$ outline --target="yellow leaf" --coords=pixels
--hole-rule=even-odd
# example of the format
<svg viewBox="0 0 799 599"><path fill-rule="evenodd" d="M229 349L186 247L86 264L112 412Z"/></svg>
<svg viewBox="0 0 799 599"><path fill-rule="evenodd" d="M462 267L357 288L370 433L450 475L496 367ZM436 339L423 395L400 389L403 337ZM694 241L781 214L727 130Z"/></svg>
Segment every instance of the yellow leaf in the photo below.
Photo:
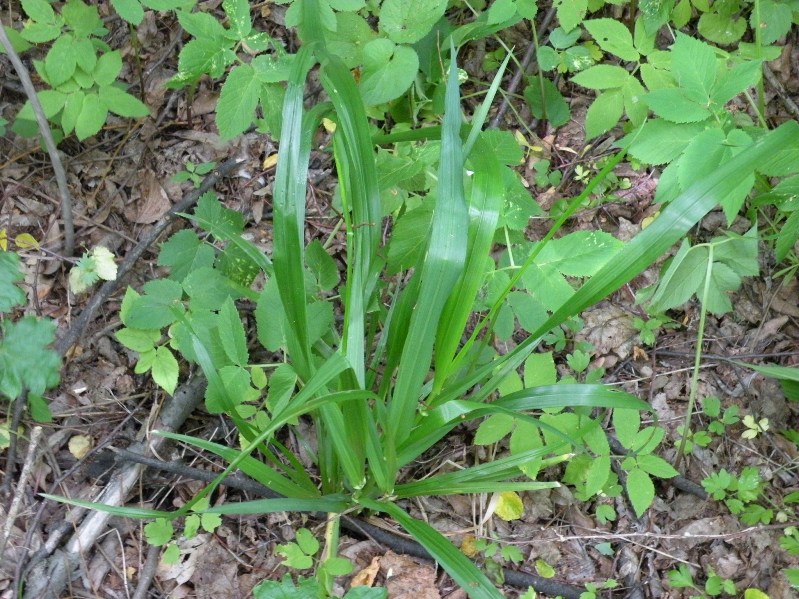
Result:
<svg viewBox="0 0 799 599"><path fill-rule="evenodd" d="M524 509L522 500L518 493L511 491L498 493L495 514L500 518L506 521L517 520L522 516Z"/></svg>
<svg viewBox="0 0 799 599"><path fill-rule="evenodd" d="M0 229L0 249L3 251L7 251L7 248L8 242L6 229L2 228L4 229Z"/></svg>
<svg viewBox="0 0 799 599"><path fill-rule="evenodd" d="M323 118L322 120L322 124L325 130L329 133L334 133L336 130L336 123L330 119L328 118Z"/></svg>
<svg viewBox="0 0 799 599"><path fill-rule="evenodd" d="M262 168L265 170L271 168L275 166L278 160L278 152L270 155L265 158L262 164Z"/></svg>
<svg viewBox="0 0 799 599"><path fill-rule="evenodd" d="M39 242L31 235L27 233L23 233L15 237L15 243L18 248L23 249L30 249L39 247Z"/></svg>
<svg viewBox="0 0 799 599"><path fill-rule="evenodd" d="M553 567L545 561L541 559L537 559L535 562L535 568L537 572L541 577L546 579L553 578L556 573Z"/></svg>
<svg viewBox="0 0 799 599"><path fill-rule="evenodd" d="M757 589L747 589L744 594L744 599L770 599L769 595L762 591Z"/></svg>
<svg viewBox="0 0 799 599"><path fill-rule="evenodd" d="M461 551L468 557L473 558L478 554L478 550L476 544L476 537L470 534L466 534L463 538L461 545Z"/></svg>
<svg viewBox="0 0 799 599"><path fill-rule="evenodd" d="M68 447L70 452L76 459L82 459L91 450L93 443L92 438L86 435L75 435L69 439Z"/></svg>

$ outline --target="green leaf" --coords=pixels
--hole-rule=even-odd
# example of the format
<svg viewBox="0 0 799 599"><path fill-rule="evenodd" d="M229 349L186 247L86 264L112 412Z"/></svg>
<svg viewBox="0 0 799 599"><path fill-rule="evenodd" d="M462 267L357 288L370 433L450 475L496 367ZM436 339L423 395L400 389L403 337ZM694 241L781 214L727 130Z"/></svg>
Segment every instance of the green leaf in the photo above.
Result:
<svg viewBox="0 0 799 599"><path fill-rule="evenodd" d="M533 114L536 118L548 120L553 127L558 127L568 122L570 116L569 107L557 88L549 79L544 78L540 81L537 77L529 78L529 83L524 92L524 96Z"/></svg>
<svg viewBox="0 0 799 599"><path fill-rule="evenodd" d="M18 305L23 305L26 301L26 296L24 292L17 284L25 278L20 271L20 260L18 254L12 252L0 251L0 313L8 312Z"/></svg>
<svg viewBox="0 0 799 599"><path fill-rule="evenodd" d="M149 523L144 527L144 531L148 544L155 546L161 546L166 544L171 541L174 534L174 530L171 521L165 518L159 518L154 521Z"/></svg>
<svg viewBox="0 0 799 599"><path fill-rule="evenodd" d="M495 512L498 517L505 521L511 521L520 519L524 512L524 505L520 496L514 491L499 492L498 495Z"/></svg>
<svg viewBox="0 0 799 599"><path fill-rule="evenodd" d="M577 27L581 23L582 23L587 11L588 4L587 0L554 0L553 5L557 11L557 16L563 30L567 31L571 31Z"/></svg>
<svg viewBox="0 0 799 599"><path fill-rule="evenodd" d="M144 287L146 294L133 299L126 313L124 324L129 327L140 329L160 329L173 323L176 317L171 308L179 302L183 293L183 289L177 282L162 279L148 282Z"/></svg>
<svg viewBox="0 0 799 599"><path fill-rule="evenodd" d="M781 226L779 230L775 248L775 256L778 262L782 262L793 249L799 236L799 211L793 211Z"/></svg>
<svg viewBox="0 0 799 599"><path fill-rule="evenodd" d="M716 54L712 47L696 38L678 32L676 40L671 49L672 58L671 69L679 86L684 89L695 94L698 100L709 98L718 72Z"/></svg>
<svg viewBox="0 0 799 599"><path fill-rule="evenodd" d="M85 39L77 39L74 41L77 64L85 73L91 73L94 69L98 59L95 50L95 48L90 39L83 38Z"/></svg>
<svg viewBox="0 0 799 599"><path fill-rule="evenodd" d="M10 27L4 26L4 29L8 37L12 47L17 54L21 54L30 49L31 45L21 34L20 32ZM0 46L0 54L5 54L6 51L4 46Z"/></svg>
<svg viewBox="0 0 799 599"><path fill-rule="evenodd" d="M249 356L247 348L247 340L245 331L233 300L228 295L219 312L219 335L225 352L233 364L240 366L246 366L248 362Z"/></svg>
<svg viewBox="0 0 799 599"><path fill-rule="evenodd" d="M577 84L590 89L601 90L619 88L623 86L632 76L627 70L620 66L616 65L607 65L604 64L592 66L572 76L571 81Z"/></svg>
<svg viewBox="0 0 799 599"><path fill-rule="evenodd" d="M679 473L670 464L660 457L651 454L638 456L636 460L639 467L646 472L656 477L666 479L676 477Z"/></svg>
<svg viewBox="0 0 799 599"><path fill-rule="evenodd" d="M764 45L774 43L786 34L791 28L793 18L792 9L788 4L777 2L773 0L761 0L759 7L759 22L757 22L758 12L753 9L750 15L750 22L752 30L760 30L760 43Z"/></svg>
<svg viewBox="0 0 799 599"><path fill-rule="evenodd" d="M55 87L60 85L70 79L75 72L77 61L77 57L75 49L74 39L71 35L65 34L57 39L49 50L45 59L45 65L51 85Z"/></svg>
<svg viewBox="0 0 799 599"><path fill-rule="evenodd" d="M511 416L506 414L494 414L490 416L479 425L473 440L473 445L489 445L497 442L509 434L514 428L515 419Z"/></svg>
<svg viewBox="0 0 799 599"><path fill-rule="evenodd" d="M692 123L707 120L712 114L706 106L693 100L694 95L687 90L680 88L666 88L655 90L644 95L643 99L652 111L659 117L675 123Z"/></svg>
<svg viewBox="0 0 799 599"><path fill-rule="evenodd" d="M419 262L425 249L433 216L433 202L429 198L415 209L407 212L397 220L388 250L388 261L387 266L389 274L394 274L413 267Z"/></svg>
<svg viewBox="0 0 799 599"><path fill-rule="evenodd" d="M624 107L623 100L623 95L621 90L614 90L600 93L588 109L585 122L586 134L586 139L592 139L608 131L617 125L622 116Z"/></svg>
<svg viewBox="0 0 799 599"><path fill-rule="evenodd" d="M337 265L333 259L324 248L319 240L314 240L306 249L306 263L320 289L327 291L331 290L340 282L340 274Z"/></svg>
<svg viewBox="0 0 799 599"><path fill-rule="evenodd" d="M662 276L657 289L650 301L654 310L661 312L686 303L695 292L701 288L707 271L708 249L703 246L691 247L687 240L685 240Z"/></svg>
<svg viewBox="0 0 799 599"><path fill-rule="evenodd" d="M443 15L447 5L447 0L384 0L380 8L379 29L392 41L399 44L417 42L430 32L433 26Z"/></svg>
<svg viewBox="0 0 799 599"><path fill-rule="evenodd" d="M214 252L213 247L202 242L194 231L186 229L176 233L161 245L157 263L161 266L167 266L171 268L170 278L176 281L183 281L190 272L200 267L211 268L214 263Z"/></svg>
<svg viewBox="0 0 799 599"><path fill-rule="evenodd" d="M134 329L126 327L118 330L115 335L118 341L127 348L140 353L143 353L154 349L156 342L160 339L161 335L160 330L152 330Z"/></svg>
<svg viewBox="0 0 799 599"><path fill-rule="evenodd" d="M76 37L81 38L85 38L96 33L99 36L105 35L108 31L103 28L103 24L96 6L87 4L81 0L72 0L65 3L61 10L61 14L66 24L72 28Z"/></svg>
<svg viewBox="0 0 799 599"><path fill-rule="evenodd" d="M261 84L252 66L246 64L235 67L229 74L222 88L217 106L216 117L217 126L223 139L230 139L242 133L253 123L255 116L255 110L258 104Z"/></svg>
<svg viewBox="0 0 799 599"><path fill-rule="evenodd" d="M200 39L205 39L218 47L222 47L226 43L226 30L212 14L205 12L195 12L177 11L178 20L183 29L195 38Z"/></svg>
<svg viewBox="0 0 799 599"><path fill-rule="evenodd" d="M35 318L31 316L26 316L14 322L7 320L0 324L0 395L10 399L17 399L25 388L32 394L40 396L48 389L58 384L60 377L60 356L49 347L54 342L55 332L55 321Z"/></svg>
<svg viewBox="0 0 799 599"><path fill-rule="evenodd" d="M240 40L246 38L250 33L252 29L252 25L250 17L250 4L249 0L224 0L222 4L224 11L228 18L231 32L234 35Z"/></svg>
<svg viewBox="0 0 799 599"><path fill-rule="evenodd" d="M715 12L705 12L700 17L698 23L698 32L705 38L712 42L722 45L731 45L740 40L743 36L747 28L747 24L745 19L739 16L725 15Z"/></svg>
<svg viewBox="0 0 799 599"><path fill-rule="evenodd" d="M144 11L139 0L112 0L111 2L114 9L121 18L132 25L137 26L142 22L144 15Z"/></svg>
<svg viewBox="0 0 799 599"><path fill-rule="evenodd" d="M178 381L179 367L177 361L171 351L166 346L162 346L155 349L155 359L152 365L151 369L153 380L166 391L170 395L174 394Z"/></svg>
<svg viewBox="0 0 799 599"><path fill-rule="evenodd" d="M629 29L619 20L607 18L586 20L583 24L602 49L626 61L634 62L638 60L640 56L634 45L632 36Z"/></svg>
<svg viewBox="0 0 799 599"><path fill-rule="evenodd" d="M615 409L613 413L613 420L616 436L624 448L630 449L639 430L641 419L639 410L623 409Z"/></svg>
<svg viewBox="0 0 799 599"><path fill-rule="evenodd" d="M82 141L100 131L104 124L108 115L108 111L100 100L99 95L90 93L85 96L82 108L75 124L75 132L79 140Z"/></svg>
<svg viewBox="0 0 799 599"><path fill-rule="evenodd" d="M122 117L137 118L149 116L150 112L148 107L137 98L115 86L109 86L99 87L98 92L100 101L107 110Z"/></svg>
<svg viewBox="0 0 799 599"><path fill-rule="evenodd" d="M316 554L319 550L320 544L311 531L305 528L299 528L296 533L296 541L302 551L307 555L311 556Z"/></svg>
<svg viewBox="0 0 799 599"><path fill-rule="evenodd" d="M629 153L636 158L648 164L657 165L670 162L679 156L693 139L704 129L704 125L700 123L675 124L661 119L645 122L640 128L623 139L621 143L632 141L629 147Z"/></svg>
<svg viewBox="0 0 799 599"><path fill-rule="evenodd" d="M649 475L643 470L639 468L635 468L627 473L626 487L628 496L636 514L640 518L643 514L651 505L654 500L655 494L655 490L654 485Z"/></svg>
<svg viewBox="0 0 799 599"><path fill-rule="evenodd" d="M55 23L55 13L49 2L45 0L22 0L21 5L27 15L35 22L43 24L50 24Z"/></svg>
<svg viewBox="0 0 799 599"><path fill-rule="evenodd" d="M183 281L183 288L191 300L191 309L196 310L218 310L228 298L238 299L242 293L232 285L229 280L216 269L201 267L192 271Z"/></svg>
<svg viewBox="0 0 799 599"><path fill-rule="evenodd" d="M585 486L583 490L585 497L593 497L602 491L610 476L610 455L598 455L593 458L586 473Z"/></svg>
<svg viewBox="0 0 799 599"><path fill-rule="evenodd" d="M215 79L221 78L226 67L236 59L235 54L229 49L227 40L217 40L205 38L198 38L188 42L181 51L178 62L179 74L189 79L195 79L206 73Z"/></svg>
<svg viewBox="0 0 799 599"><path fill-rule="evenodd" d="M218 370L219 377L215 380L209 380L205 398L206 409L213 414L230 413L236 405L253 399L261 394L250 386L250 376L247 370L238 366L224 366Z"/></svg>
<svg viewBox="0 0 799 599"><path fill-rule="evenodd" d="M419 68L419 60L415 50L409 46L397 45L388 39L378 38L365 45L363 49L364 64L361 76L360 88L364 103L368 105L380 104L394 99L402 95L410 86L414 80Z"/></svg>
<svg viewBox="0 0 799 599"><path fill-rule="evenodd" d="M364 46L377 37L377 33L372 28L364 17L356 13L348 12L338 12L336 16L336 30L327 36L327 47L330 53L340 58L350 70L363 63L363 55L362 50Z"/></svg>

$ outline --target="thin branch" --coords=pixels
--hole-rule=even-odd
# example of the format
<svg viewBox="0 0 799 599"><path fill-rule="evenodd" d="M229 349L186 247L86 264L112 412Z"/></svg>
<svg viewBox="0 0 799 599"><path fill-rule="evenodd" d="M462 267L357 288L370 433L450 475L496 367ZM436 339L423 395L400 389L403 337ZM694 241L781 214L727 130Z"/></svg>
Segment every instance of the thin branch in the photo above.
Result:
<svg viewBox="0 0 799 599"><path fill-rule="evenodd" d="M54 171L61 201L61 210L64 232L64 241L63 256L72 257L74 249L74 229L72 209L72 202L67 183L65 171L48 123L27 69L14 49L3 26L0 23L0 40L23 86L26 95L31 104Z"/></svg>

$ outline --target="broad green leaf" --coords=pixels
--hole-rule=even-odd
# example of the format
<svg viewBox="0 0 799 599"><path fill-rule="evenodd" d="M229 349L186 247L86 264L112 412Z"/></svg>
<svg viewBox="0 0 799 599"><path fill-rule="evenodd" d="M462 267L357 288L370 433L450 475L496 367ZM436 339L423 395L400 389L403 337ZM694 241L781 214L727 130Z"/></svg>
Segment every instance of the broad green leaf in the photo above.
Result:
<svg viewBox="0 0 799 599"><path fill-rule="evenodd" d="M49 50L45 59L45 66L52 86L57 87L72 77L75 72L77 61L77 56L75 50L74 40L71 35L65 34L57 39Z"/></svg>
<svg viewBox="0 0 799 599"><path fill-rule="evenodd" d="M51 24L55 22L55 13L49 2L46 0L22 0L21 3L22 7L27 15L35 22L43 24Z"/></svg>
<svg viewBox="0 0 799 599"><path fill-rule="evenodd" d="M177 11L178 20L183 29L197 39L205 39L215 44L219 47L225 43L226 31L219 21L210 13L200 11L196 12Z"/></svg>
<svg viewBox="0 0 799 599"><path fill-rule="evenodd" d="M360 87L364 103L368 105L380 104L394 99L402 95L410 86L414 80L419 68L419 60L415 50L409 46L397 45L388 39L378 38L365 45L363 49L363 56L364 64L361 76Z"/></svg>
<svg viewBox="0 0 799 599"><path fill-rule="evenodd" d="M636 158L648 164L658 165L670 162L679 156L693 139L704 129L704 125L700 123L675 124L661 119L657 119L646 122L637 130L623 139L622 142L632 142L629 146L629 153Z"/></svg>
<svg viewBox="0 0 799 599"><path fill-rule="evenodd" d="M176 317L171 309L180 299L183 293L182 287L177 282L166 280L155 280L147 283L144 287L146 294L133 299L126 313L124 322L126 326L139 329L160 329L174 322Z"/></svg>
<svg viewBox="0 0 799 599"><path fill-rule="evenodd" d="M607 482L611 472L610 465L610 455L596 455L591 461L586 474L585 485L583 491L586 497L592 497L600 493Z"/></svg>
<svg viewBox="0 0 799 599"><path fill-rule="evenodd" d="M380 7L379 28L392 41L398 44L408 44L416 42L423 38L443 15L447 5L447 0L385 0Z"/></svg>
<svg viewBox="0 0 799 599"><path fill-rule="evenodd" d="M640 455L636 458L638 466L647 473L657 477L666 479L676 477L679 473L670 464L660 457L650 454L646 455Z"/></svg>
<svg viewBox="0 0 799 599"><path fill-rule="evenodd" d="M88 93L85 97L80 113L75 124L75 132L79 140L83 141L87 138L99 132L107 119L108 111L103 104L97 94L92 93Z"/></svg>
<svg viewBox="0 0 799 599"><path fill-rule="evenodd" d="M649 475L643 470L639 468L633 468L627 475L626 487L628 496L636 514L640 518L643 514L651 505L654 500L655 494L654 485Z"/></svg>
<svg viewBox="0 0 799 599"><path fill-rule="evenodd" d="M389 274L394 274L413 267L418 263L424 253L433 217L433 200L429 198L415 209L407 212L397 220L388 250L388 259L387 266Z"/></svg>
<svg viewBox="0 0 799 599"><path fill-rule="evenodd" d="M524 159L524 153L518 141L511 132L498 129L489 129L479 133L484 144L481 148L485 151L491 151L493 155L500 164L515 166L519 165Z"/></svg>
<svg viewBox="0 0 799 599"><path fill-rule="evenodd" d="M793 211L790 215L783 223L778 233L775 250L775 256L778 262L782 262L794 248L796 242L799 237L799 211Z"/></svg>
<svg viewBox="0 0 799 599"><path fill-rule="evenodd" d="M340 282L340 274L336 263L323 247L320 241L316 240L306 248L306 263L308 268L320 289L327 291L331 290Z"/></svg>
<svg viewBox="0 0 799 599"><path fill-rule="evenodd" d="M646 91L637 78L630 76L622 89L624 103L624 107L626 114L633 126L637 127L643 124L647 117L648 111L644 98Z"/></svg>
<svg viewBox="0 0 799 599"><path fill-rule="evenodd" d="M135 26L139 25L143 19L144 15L144 11L139 0L112 0L112 5L119 16L127 22Z"/></svg>
<svg viewBox="0 0 799 599"><path fill-rule="evenodd" d="M793 16L791 7L787 4L770 0L761 0L759 4L759 12L753 9L750 15L750 24L753 31L760 30L760 43L764 45L770 44L775 42L788 33L791 28ZM759 15L759 22L756 20Z"/></svg>
<svg viewBox="0 0 799 599"><path fill-rule="evenodd" d="M701 246L691 247L686 239L666 270L662 275L657 289L650 301L654 310L661 312L679 306L687 302L694 293L701 289L706 275L709 255L707 247Z"/></svg>
<svg viewBox="0 0 799 599"><path fill-rule="evenodd" d="M696 95L697 100L709 98L718 73L716 53L712 47L696 38L678 32L676 40L671 49L672 57L671 68L677 82L680 87Z"/></svg>
<svg viewBox="0 0 799 599"><path fill-rule="evenodd" d="M688 92L683 88L665 88L652 91L643 96L643 100L656 115L674 123L693 123L706 120L713 114L706 106L707 102L701 104L693 100L693 93L690 98Z"/></svg>
<svg viewBox="0 0 799 599"><path fill-rule="evenodd" d="M762 63L758 60L751 60L734 65L732 68L722 70L718 75L711 92L711 98L717 108L723 108L725 104L735 97L739 94L756 85L760 81L762 74Z"/></svg>
<svg viewBox="0 0 799 599"><path fill-rule="evenodd" d="M21 34L20 32L10 27L4 26L4 29L14 51L21 54L30 49L31 45ZM0 46L0 54L5 54L6 51L4 46Z"/></svg>
<svg viewBox="0 0 799 599"><path fill-rule="evenodd" d="M109 86L99 87L98 91L99 99L108 111L123 117L136 118L148 116L150 113L149 108L137 98L130 94L115 86Z"/></svg>
<svg viewBox="0 0 799 599"><path fill-rule="evenodd" d="M626 61L633 62L638 61L640 56L633 43L633 39L629 29L619 20L607 18L586 20L583 24L602 49Z"/></svg>
<svg viewBox="0 0 799 599"><path fill-rule="evenodd" d="M152 350L161 336L160 330L147 330L127 328L121 328L114 335L120 343L129 349L141 353Z"/></svg>
<svg viewBox="0 0 799 599"><path fill-rule="evenodd" d="M506 414L495 414L490 416L480 424L472 441L474 445L489 445L497 442L509 434L514 428L515 419L511 416Z"/></svg>
<svg viewBox="0 0 799 599"><path fill-rule="evenodd" d="M572 82L590 89L601 90L620 88L632 77L630 73L622 67L617 65L607 65L604 64L592 66L575 74L571 78Z"/></svg>
<svg viewBox="0 0 799 599"><path fill-rule="evenodd" d="M587 0L554 0L553 5L557 11L557 16L563 30L567 31L571 31L581 24L586 14L588 5Z"/></svg>
<svg viewBox="0 0 799 599"><path fill-rule="evenodd" d="M235 305L232 299L228 297L222 306L219 312L219 334L221 342L226 354L233 364L240 366L247 366L249 356L247 348L247 340L245 331Z"/></svg>
<svg viewBox="0 0 799 599"><path fill-rule="evenodd" d="M65 135L68 135L73 132L79 116L82 109L85 98L85 92L78 90L67 96L63 112L61 118L61 125Z"/></svg>
<svg viewBox="0 0 799 599"><path fill-rule="evenodd" d="M0 395L10 399L17 399L25 388L35 396L42 396L46 390L58 384L60 377L60 356L49 347L55 340L55 321L48 319L40 319L30 316L26 316L14 322L6 319L0 326Z"/></svg>
<svg viewBox="0 0 799 599"><path fill-rule="evenodd" d="M122 68L122 56L118 50L111 52L107 52L97 59L97 63L92 74L97 85L102 86L110 85L115 82Z"/></svg>
<svg viewBox="0 0 799 599"><path fill-rule="evenodd" d="M177 361L171 351L166 346L162 346L155 349L155 359L151 368L152 376L154 381L171 395L174 394L178 381L179 367Z"/></svg>
<svg viewBox="0 0 799 599"><path fill-rule="evenodd" d="M568 122L570 114L568 105L555 85L547 77L540 80L536 77L532 77L524 91L524 96L533 114L536 118L548 120L553 127L558 127Z"/></svg>
<svg viewBox="0 0 799 599"><path fill-rule="evenodd" d="M43 90L36 93L45 115L48 119L52 119L64 106L67 100L67 95L61 92L54 90ZM26 101L22 108L16 116L17 120L21 120L35 121L35 117L31 106L30 101Z"/></svg>
<svg viewBox="0 0 799 599"><path fill-rule="evenodd" d="M205 38L198 38L188 42L180 52L178 64L180 74L191 79L197 78L206 73L215 79L221 78L226 67L236 59L235 55L229 48L225 40L217 40Z"/></svg>
<svg viewBox="0 0 799 599"><path fill-rule="evenodd" d="M545 352L543 353L533 353L525 360L524 371L524 386L529 388L556 384L557 374L552 352Z"/></svg>
<svg viewBox="0 0 799 599"><path fill-rule="evenodd" d="M185 229L176 233L161 245L157 263L161 266L170 266L170 278L178 282L183 281L190 272L201 267L211 268L214 263L214 251L212 246L202 242L193 230Z"/></svg>
<svg viewBox="0 0 799 599"><path fill-rule="evenodd" d="M174 534L173 526L170 520L165 518L159 518L144 526L144 531L148 544L155 546L161 546L166 544L171 541Z"/></svg>
<svg viewBox="0 0 799 599"><path fill-rule="evenodd" d="M64 4L61 10L61 15L68 26L72 28L76 37L81 38L85 38L94 34L101 36L107 33L103 26L97 7L78 0L73 0Z"/></svg>
<svg viewBox="0 0 799 599"><path fill-rule="evenodd" d="M24 292L17 284L25 278L20 271L20 262L19 255L13 252L0 251L0 313L8 312L18 305L23 305L26 301L26 296Z"/></svg>
<svg viewBox="0 0 799 599"><path fill-rule="evenodd" d="M236 405L258 398L259 392L251 387L249 372L244 368L237 366L224 366L218 370L218 379L209 379L205 397L205 406L211 414L230 413Z"/></svg>
<svg viewBox="0 0 799 599"><path fill-rule="evenodd" d="M242 293L233 284L216 269L200 267L189 273L182 283L183 288L190 299L192 310L218 310L228 298L238 299Z"/></svg>
<svg viewBox="0 0 799 599"><path fill-rule="evenodd" d="M588 109L585 122L586 134L586 139L592 139L608 131L617 125L622 116L624 107L623 100L623 95L621 90L613 90L600 93Z"/></svg>
<svg viewBox="0 0 799 599"><path fill-rule="evenodd" d="M250 4L249 0L224 0L222 5L224 11L228 18L231 33L240 40L247 37L252 29L252 25L250 17Z"/></svg>
<svg viewBox="0 0 799 599"><path fill-rule="evenodd" d="M613 423L616 436L624 448L630 449L635 437L639 430L641 419L639 410L623 409L616 409L613 413Z"/></svg>
<svg viewBox="0 0 799 599"><path fill-rule="evenodd" d="M497 494L495 513L498 517L505 521L511 521L520 519L524 512L524 505L519 494L513 491L506 491Z"/></svg>
<svg viewBox="0 0 799 599"><path fill-rule="evenodd" d="M87 39L78 39L74 41L77 64L81 69L87 73L93 72L98 59L96 53L95 48L90 39Z"/></svg>
<svg viewBox="0 0 799 599"><path fill-rule="evenodd" d="M351 69L363 63L363 47L376 38L377 34L362 15L351 12L338 12L336 16L336 30L327 36L327 48L331 54L337 56Z"/></svg>
<svg viewBox="0 0 799 599"><path fill-rule="evenodd" d="M240 134L253 123L255 116L255 110L258 104L261 84L252 66L246 64L235 67L228 75L222 88L217 106L216 117L217 126L223 139L230 139Z"/></svg>
<svg viewBox="0 0 799 599"><path fill-rule="evenodd" d="M740 40L746 31L747 27L747 23L745 19L739 16L726 15L715 12L704 12L700 17L698 23L698 30L701 36L708 40L721 45L731 45Z"/></svg>

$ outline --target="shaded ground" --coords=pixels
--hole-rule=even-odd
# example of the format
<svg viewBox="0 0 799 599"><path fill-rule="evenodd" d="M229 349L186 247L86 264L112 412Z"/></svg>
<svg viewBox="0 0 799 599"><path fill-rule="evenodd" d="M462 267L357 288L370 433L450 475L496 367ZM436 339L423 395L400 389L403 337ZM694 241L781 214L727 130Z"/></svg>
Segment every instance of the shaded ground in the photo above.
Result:
<svg viewBox="0 0 799 599"><path fill-rule="evenodd" d="M615 590L612 596L677 598L690 595L667 586L667 572L685 563L736 581L739 589L757 585L773 598L794 596L780 570L799 563L778 546L785 523L745 528L723 505L662 484L653 508L639 520L624 499L606 499L618 513L617 521L603 524L594 517L594 505L578 502L567 487L525 495L525 516L514 522L484 518L488 497L426 498L406 507L459 542L469 535L491 537L520 549L523 570L535 571L536 559L553 566L557 581L579 585L617 579L625 590ZM174 72L179 32L173 22L149 15L138 31L146 101L155 116L134 125L113 119L100 135L82 144L70 139L62 144L75 206L78 245L86 249L102 243L122 258L191 186L169 181L186 164L241 158L242 164L214 187L229 207L245 213L252 240L269 250L272 170L266 161L276 150L270 139L250 133L228 144L218 140L211 113L219 91L201 84L188 112L185 93L164 90L162 85ZM134 357L115 341L121 292L117 292L100 309L67 360L60 389L50 395L55 422L45 427L40 458L34 464L22 492L23 509L13 526L0 571L1 597L11 597L28 549L35 552L57 537L55 532L74 510L35 498L38 491L85 498L107 483L112 464L107 448L126 448L148 434L166 398L147 378L133 374ZM775 265L766 257L760 278L747 281L735 300L735 313L709 321L698 397L719 396L724 407L739 406L741 414L768 419L771 429L752 440L741 439L741 423L693 454L681 470L694 483L720 468L734 473L753 465L768 480L767 497L780 507L784 495L799 488L795 470L799 449L778 431L799 428L796 405L787 402L777 384L729 363L729 357L794 364L799 356L795 281L771 279ZM146 574L148 559L155 564L139 523L114 518L95 546L85 548L78 578L63 595L74 597L130 597L140 585L144 597L244 597L259 580L280 578L286 571L274 553L275 545L292 539L298 526L319 527L318 521L301 521L292 515L275 514L261 517L226 518L214 534L203 534L181 545L181 563ZM676 429L684 419L698 315L696 305L672 314L676 326L660 332L653 347L642 345L631 320L643 314L633 294L656 279L653 269L584 315L585 326L578 336L594 344L593 365L607 368L606 379L649 401L671 438L663 457L674 460ZM11 135L0 141L0 225L14 235L28 231L48 247L58 247L60 239L58 196L46 157L33 142ZM392 552L375 542L347 537L341 545L365 583L389 586L391 597L459 597L465 594L430 565ZM631 182L618 201L587 208L568 224L569 229L602 229L628 240L657 209L650 204L658 174L618 171ZM47 252L23 251L31 310L58 321L60 331L67 331L89 298L67 296L65 263ZM581 190L573 175L577 164L586 165L580 120L588 99L573 95L573 122L556 132L534 125L556 168L565 172L561 186L536 190L544 208ZM128 502L168 510L189 499L202 483L150 469L141 478ZM324 156L316 156L309 205L309 238L329 236L334 224L330 208L334 171ZM476 457L489 459L470 443L474 430L461 428L418 469L432 471ZM235 430L222 419L196 409L181 428L186 433L235 444ZM8 120L24 100L10 66L0 58L0 108ZM125 283L137 287L157 273L154 248L141 259ZM218 465L183 448L170 448L164 460L180 459L196 468L218 472ZM121 22L108 23L128 55L133 53ZM777 77L791 90L790 61L773 65ZM711 215L696 235L710 237L722 222ZM549 223L531 220L529 235L541 237ZM503 126L524 131L520 121L509 111ZM226 487L217 502L240 497L240 491ZM13 473L17 478L27 448L23 445ZM533 179L532 161L520 167L528 181ZM274 11L269 28L278 32L280 12ZM529 124L527 108L519 102L516 113ZM81 455L76 439L88 442L89 452ZM508 33L527 40L526 30ZM703 426L708 420L700 414L694 424ZM394 529L388 521L373 524ZM742 233L750 223L736 224Z"/></svg>

